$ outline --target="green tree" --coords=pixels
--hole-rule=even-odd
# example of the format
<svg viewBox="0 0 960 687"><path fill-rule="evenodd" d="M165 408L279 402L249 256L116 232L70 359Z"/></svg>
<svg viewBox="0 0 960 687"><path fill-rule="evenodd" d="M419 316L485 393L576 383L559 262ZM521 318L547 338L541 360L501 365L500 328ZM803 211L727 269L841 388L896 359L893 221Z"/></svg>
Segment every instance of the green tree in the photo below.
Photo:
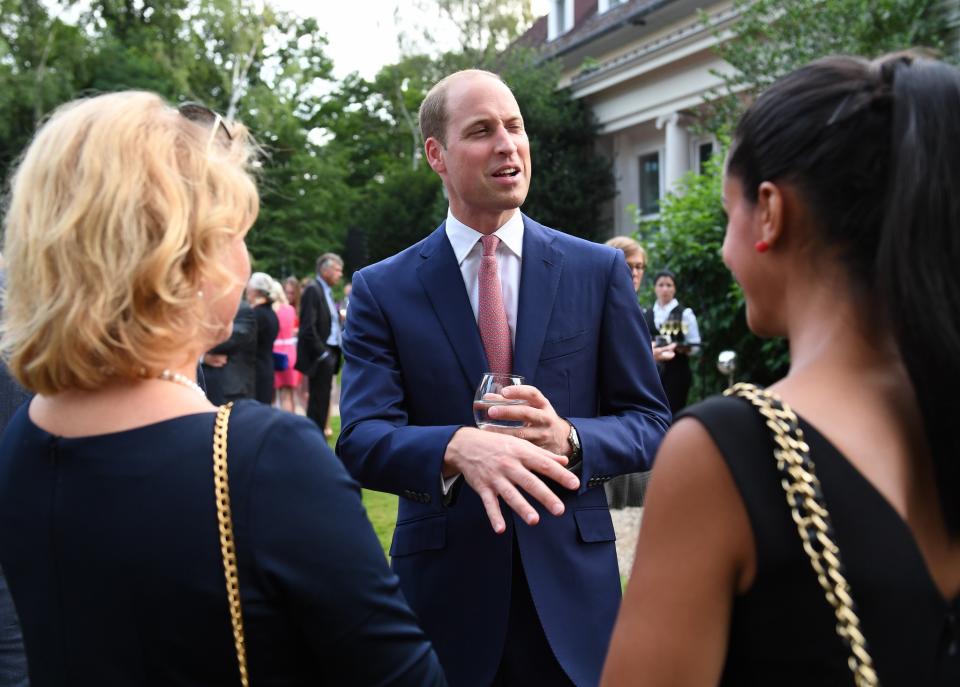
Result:
<svg viewBox="0 0 960 687"><path fill-rule="evenodd" d="M442 218L436 209L442 196L440 181L423 160L417 116L419 105L429 88L446 73L444 57L435 58L425 55L406 56L395 64L383 67L373 79L367 80L356 74L348 76L324 102L318 113L331 139L324 148L325 153L344 160L345 178L355 200L346 211L346 224L361 233L365 240L362 254L345 254L347 272L386 257L415 242L428 233Z"/></svg>
<svg viewBox="0 0 960 687"><path fill-rule="evenodd" d="M473 64L492 63L528 27L532 24L534 18L530 0L429 0L426 5L434 5L439 15L447 19L450 24L454 26L459 36L463 55Z"/></svg>
<svg viewBox="0 0 960 687"><path fill-rule="evenodd" d="M35 0L0 0L0 177L5 179L7 170L28 141L37 125L48 112L71 97L85 80L88 70L86 62L91 47L88 38L76 27L63 22L57 14L62 8L54 5L51 12L46 3Z"/></svg>
<svg viewBox="0 0 960 687"><path fill-rule="evenodd" d="M446 202L442 194L440 178L424 163L411 170L400 165L384 175L382 181L374 181L362 190L360 196L361 201L354 212L354 225L363 228L367 239L367 258L370 263L381 260L404 249L428 235L445 218Z"/></svg>
<svg viewBox="0 0 960 687"><path fill-rule="evenodd" d="M324 150L320 139L310 133L323 125L315 104L316 95L331 78L332 64L325 53L326 39L314 19L302 19L247 0L173 0L167 3L91 0L72 25L58 18L73 1L0 0L0 172L4 175L45 114L58 105L79 95L126 89L144 89L157 92L172 102L197 100L246 123L265 152L260 168L261 214L248 242L257 268L280 276L289 272L310 273L317 253L342 248L350 195L343 158Z"/></svg>
<svg viewBox="0 0 960 687"><path fill-rule="evenodd" d="M815 59L832 54L846 54L873 57L889 52L914 47L943 48L946 23L942 0L779 0L734 0L741 17L734 26L729 40L723 40L720 33L717 54L735 68L733 73L722 74L723 84L717 93L707 125L710 130L728 132L750 98L767 87L781 76Z"/></svg>

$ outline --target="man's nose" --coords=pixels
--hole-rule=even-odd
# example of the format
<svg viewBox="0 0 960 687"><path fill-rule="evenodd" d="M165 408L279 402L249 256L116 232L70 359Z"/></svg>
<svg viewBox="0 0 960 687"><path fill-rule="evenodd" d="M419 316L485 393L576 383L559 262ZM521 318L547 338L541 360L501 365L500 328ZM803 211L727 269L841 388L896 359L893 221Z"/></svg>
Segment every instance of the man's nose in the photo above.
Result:
<svg viewBox="0 0 960 687"><path fill-rule="evenodd" d="M496 152L507 154L513 154L517 149L517 145L511 133L504 127L500 126L498 129L495 140Z"/></svg>

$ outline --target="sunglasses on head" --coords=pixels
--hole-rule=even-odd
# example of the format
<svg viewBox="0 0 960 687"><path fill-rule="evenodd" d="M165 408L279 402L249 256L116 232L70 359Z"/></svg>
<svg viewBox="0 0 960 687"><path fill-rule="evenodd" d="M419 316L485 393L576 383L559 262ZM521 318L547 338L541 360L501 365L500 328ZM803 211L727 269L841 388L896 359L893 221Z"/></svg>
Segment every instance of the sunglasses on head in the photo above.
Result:
<svg viewBox="0 0 960 687"><path fill-rule="evenodd" d="M226 124L222 116L218 113L206 106L195 102L186 102L179 105L177 109L180 115L193 122L200 124L211 124L213 132L211 139L221 131L226 136L228 141L232 141L233 137Z"/></svg>

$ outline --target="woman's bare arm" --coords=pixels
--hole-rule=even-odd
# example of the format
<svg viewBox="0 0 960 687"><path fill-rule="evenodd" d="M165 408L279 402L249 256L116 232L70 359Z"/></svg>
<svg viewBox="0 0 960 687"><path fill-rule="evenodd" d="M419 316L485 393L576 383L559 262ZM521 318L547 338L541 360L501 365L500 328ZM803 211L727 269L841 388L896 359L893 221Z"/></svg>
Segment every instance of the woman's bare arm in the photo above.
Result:
<svg viewBox="0 0 960 687"><path fill-rule="evenodd" d="M733 596L751 585L755 566L753 539L747 513L724 460L704 428L694 419L682 419L669 431L659 451L646 499L643 519L633 571L614 632L602 680L605 687L643 683L644 687L717 685L725 660Z"/></svg>

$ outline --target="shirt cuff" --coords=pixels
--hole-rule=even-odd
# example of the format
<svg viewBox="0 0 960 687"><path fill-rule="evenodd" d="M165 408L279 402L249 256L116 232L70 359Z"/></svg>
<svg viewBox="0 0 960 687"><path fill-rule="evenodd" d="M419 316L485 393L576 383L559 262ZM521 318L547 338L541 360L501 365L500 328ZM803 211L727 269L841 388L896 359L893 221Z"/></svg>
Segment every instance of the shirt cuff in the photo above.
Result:
<svg viewBox="0 0 960 687"><path fill-rule="evenodd" d="M441 474L441 481L442 495L446 496L450 490L456 482L461 476L460 473L449 478L444 478Z"/></svg>

